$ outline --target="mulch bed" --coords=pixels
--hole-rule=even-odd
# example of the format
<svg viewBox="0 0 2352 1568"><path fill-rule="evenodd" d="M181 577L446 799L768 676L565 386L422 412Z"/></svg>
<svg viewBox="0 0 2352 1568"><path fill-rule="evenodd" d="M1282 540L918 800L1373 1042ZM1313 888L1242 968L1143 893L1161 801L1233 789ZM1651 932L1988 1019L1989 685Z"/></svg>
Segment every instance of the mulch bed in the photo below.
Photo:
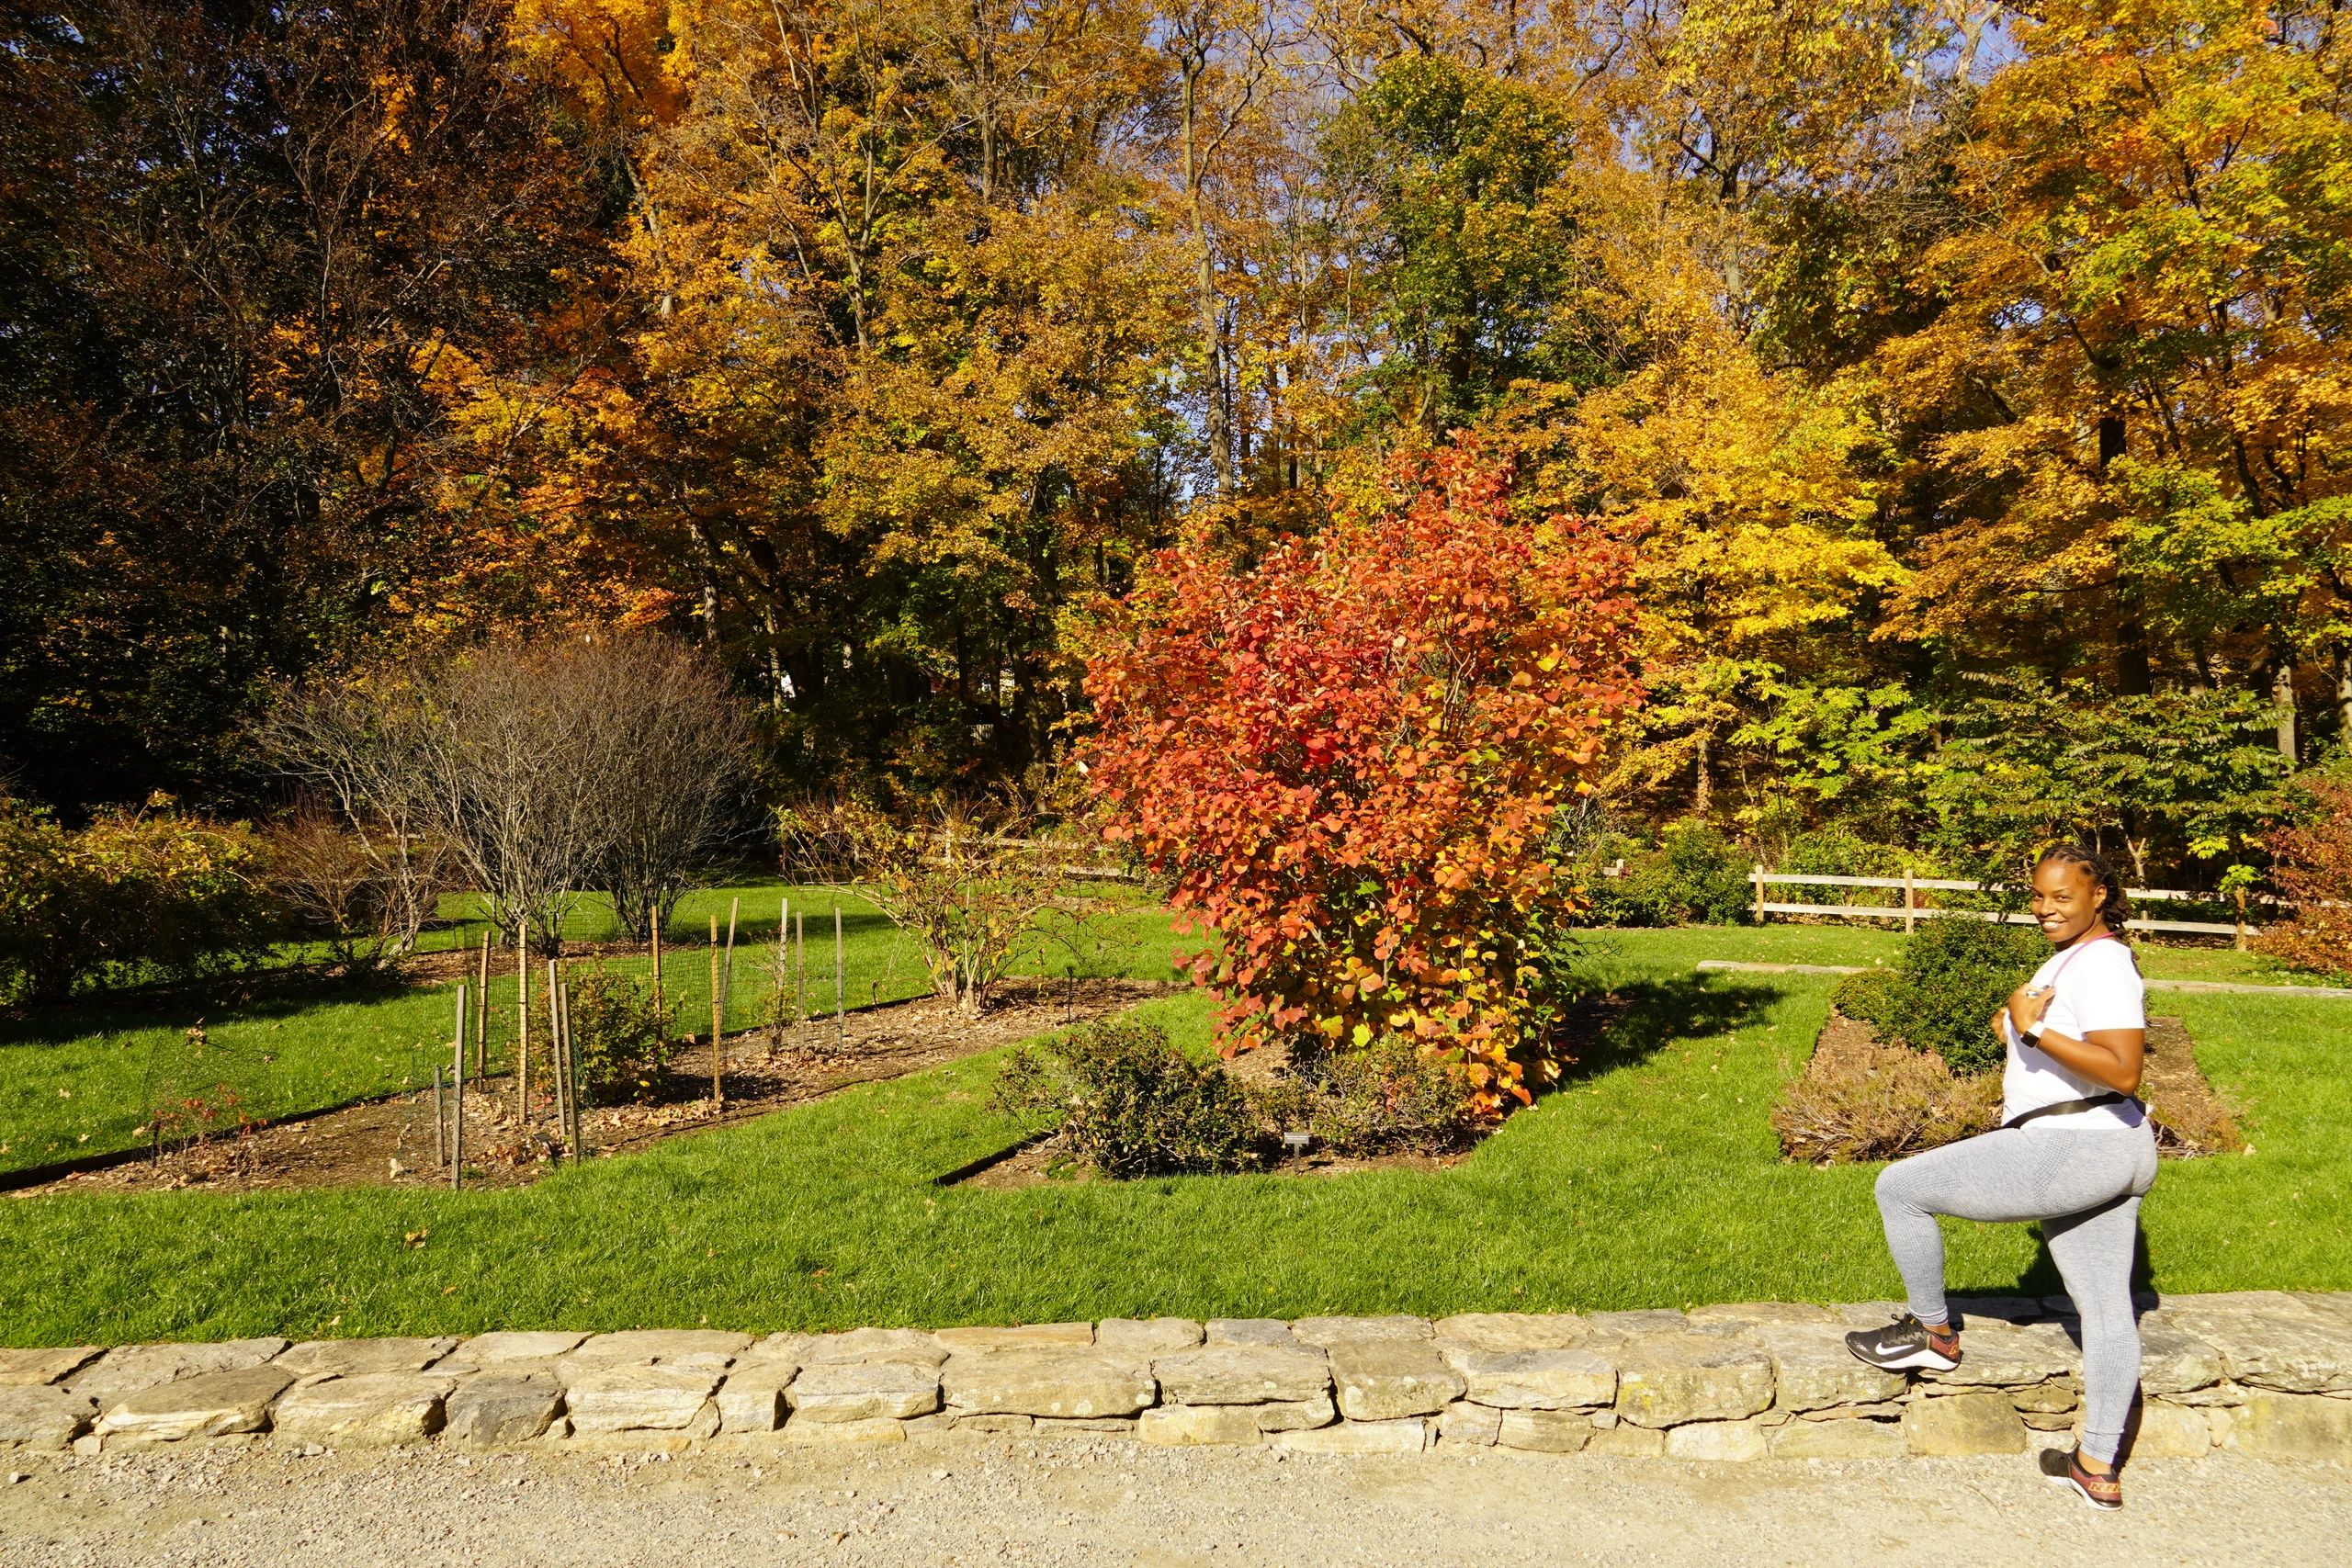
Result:
<svg viewBox="0 0 2352 1568"><path fill-rule="evenodd" d="M1004 983L987 1012L973 1018L950 1002L929 998L848 1013L838 1038L832 1020L818 1020L776 1040L764 1029L730 1036L725 1042L723 1105L710 1099L710 1053L706 1044L681 1051L655 1101L584 1111L584 1138L594 1159L638 1152L676 1136L737 1124L863 1083L899 1077L1083 1020L1105 1016L1180 988L1172 983L1097 978ZM250 1191L363 1186L447 1186L447 1166L435 1162L431 1090L406 1093L217 1137L152 1158L75 1173L17 1192L203 1190ZM534 1114L526 1124L515 1115L514 1081L501 1075L465 1095L467 1186L525 1186L562 1164L540 1061L533 1075Z"/></svg>

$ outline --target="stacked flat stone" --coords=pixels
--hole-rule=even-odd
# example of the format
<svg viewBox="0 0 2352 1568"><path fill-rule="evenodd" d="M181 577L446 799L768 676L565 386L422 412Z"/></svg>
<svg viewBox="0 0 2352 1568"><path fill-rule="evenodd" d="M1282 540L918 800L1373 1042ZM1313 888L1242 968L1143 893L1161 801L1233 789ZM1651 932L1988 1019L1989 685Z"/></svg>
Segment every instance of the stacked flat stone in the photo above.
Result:
<svg viewBox="0 0 2352 1568"><path fill-rule="evenodd" d="M1841 1459L2024 1451L2033 1432L2069 1432L2079 1419L2079 1348L2065 1299L1960 1299L1964 1359L1951 1372L1908 1378L1863 1366L1843 1348L1844 1331L1884 1324L1895 1307L1758 1303L1618 1313L1210 1320L1175 1319L752 1336L726 1331L507 1332L471 1337L0 1350L0 1448L101 1451L140 1445L272 1441L311 1448L441 1444L679 1450L699 1446L898 1441L928 1435L1119 1435L1155 1444L1272 1444L1307 1453L1409 1454L1438 1446L1697 1460ZM2132 1453L2187 1458L2218 1447L2262 1456L2352 1461L2352 1293L2256 1292L2162 1299L2143 1314L2143 1398Z"/></svg>

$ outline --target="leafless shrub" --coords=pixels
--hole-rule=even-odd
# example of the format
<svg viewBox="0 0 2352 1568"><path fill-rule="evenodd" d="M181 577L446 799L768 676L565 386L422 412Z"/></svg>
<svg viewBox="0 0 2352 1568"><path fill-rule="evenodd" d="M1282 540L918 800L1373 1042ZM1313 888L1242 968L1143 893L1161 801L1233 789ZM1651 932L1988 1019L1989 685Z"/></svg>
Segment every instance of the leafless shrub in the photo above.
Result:
<svg viewBox="0 0 2352 1568"><path fill-rule="evenodd" d="M624 929L643 940L719 850L752 758L752 737L743 712L720 674L698 655L665 640L629 639L594 645L605 706L598 719L610 761L595 776L606 844L602 876Z"/></svg>
<svg viewBox="0 0 2352 1568"><path fill-rule="evenodd" d="M534 953L560 954L564 919L592 883L607 850L608 829L600 788L602 773L628 763L613 751L602 717L614 674L595 643L504 642L473 650L440 669L432 683L433 740L424 757L429 811L503 930L521 932Z"/></svg>
<svg viewBox="0 0 2352 1568"><path fill-rule="evenodd" d="M338 820L348 841L329 843L318 815L291 840L280 833L280 848L293 854L295 868L279 888L303 912L342 932L368 930L376 963L406 955L449 881L448 846L435 833L427 782L435 731L417 668L390 664L351 680L281 694L259 723L256 738L263 752ZM337 950L348 965L359 953ZM365 906L364 924L350 924Z"/></svg>
<svg viewBox="0 0 2352 1568"><path fill-rule="evenodd" d="M337 965L348 974L375 971L413 948L420 920L420 897L436 889L446 881L446 854L438 840L427 839L411 847L404 875L396 874L362 834L352 830L333 816L311 806L270 829L266 840L268 888L300 922L307 933L327 943Z"/></svg>
<svg viewBox="0 0 2352 1568"><path fill-rule="evenodd" d="M401 931L390 950L406 952L442 885L437 853L484 894L492 921L544 955L560 953L563 920L584 891L609 886L625 920L641 934L707 859L749 764L749 731L720 674L692 654L652 637L494 642L447 659L386 667L329 687L286 695L264 727L263 740L283 768L333 803L373 864L393 872ZM332 885L341 873L322 863L316 880ZM343 896L322 886L312 896L331 901Z"/></svg>

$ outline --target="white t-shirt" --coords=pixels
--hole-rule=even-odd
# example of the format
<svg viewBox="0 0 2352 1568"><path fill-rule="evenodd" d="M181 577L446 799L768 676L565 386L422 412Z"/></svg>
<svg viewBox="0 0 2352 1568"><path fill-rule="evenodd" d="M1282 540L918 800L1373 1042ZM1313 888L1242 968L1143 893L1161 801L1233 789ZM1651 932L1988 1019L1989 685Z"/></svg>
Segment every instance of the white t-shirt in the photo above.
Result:
<svg viewBox="0 0 2352 1568"><path fill-rule="evenodd" d="M2120 942L2108 938L2058 951L2036 971L2031 985L2057 987L2041 1019L2041 1026L2077 1040L2098 1029L2145 1029L2144 986L2130 950ZM2108 1086L2083 1077L2038 1047L2023 1042L2014 1025L2004 1019L2007 1055L2004 1076L2004 1122L2040 1107L2110 1092ZM2042 1117L2030 1124L2036 1128L2102 1129L2141 1126L2143 1112L2134 1100L2091 1111Z"/></svg>

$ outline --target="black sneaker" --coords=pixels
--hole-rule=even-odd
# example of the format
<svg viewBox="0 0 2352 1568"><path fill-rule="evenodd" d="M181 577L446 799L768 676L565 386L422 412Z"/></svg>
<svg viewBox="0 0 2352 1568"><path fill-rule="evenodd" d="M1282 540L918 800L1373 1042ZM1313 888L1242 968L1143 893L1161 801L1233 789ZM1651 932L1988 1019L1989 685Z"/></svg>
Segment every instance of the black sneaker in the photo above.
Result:
<svg viewBox="0 0 2352 1568"><path fill-rule="evenodd" d="M2043 1450L2039 1455L2038 1465L2044 1476L2054 1484L2072 1489L2086 1504L2102 1511L2117 1511L2123 1506L2120 1476L2114 1473L2100 1475L2086 1471L2080 1463L2078 1450Z"/></svg>
<svg viewBox="0 0 2352 1568"><path fill-rule="evenodd" d="M1933 1335L1913 1315L1905 1312L1885 1328L1853 1332L1846 1335L1846 1345L1858 1359L1883 1371L1918 1369L1941 1371L1954 1369L1961 1363L1958 1334Z"/></svg>

